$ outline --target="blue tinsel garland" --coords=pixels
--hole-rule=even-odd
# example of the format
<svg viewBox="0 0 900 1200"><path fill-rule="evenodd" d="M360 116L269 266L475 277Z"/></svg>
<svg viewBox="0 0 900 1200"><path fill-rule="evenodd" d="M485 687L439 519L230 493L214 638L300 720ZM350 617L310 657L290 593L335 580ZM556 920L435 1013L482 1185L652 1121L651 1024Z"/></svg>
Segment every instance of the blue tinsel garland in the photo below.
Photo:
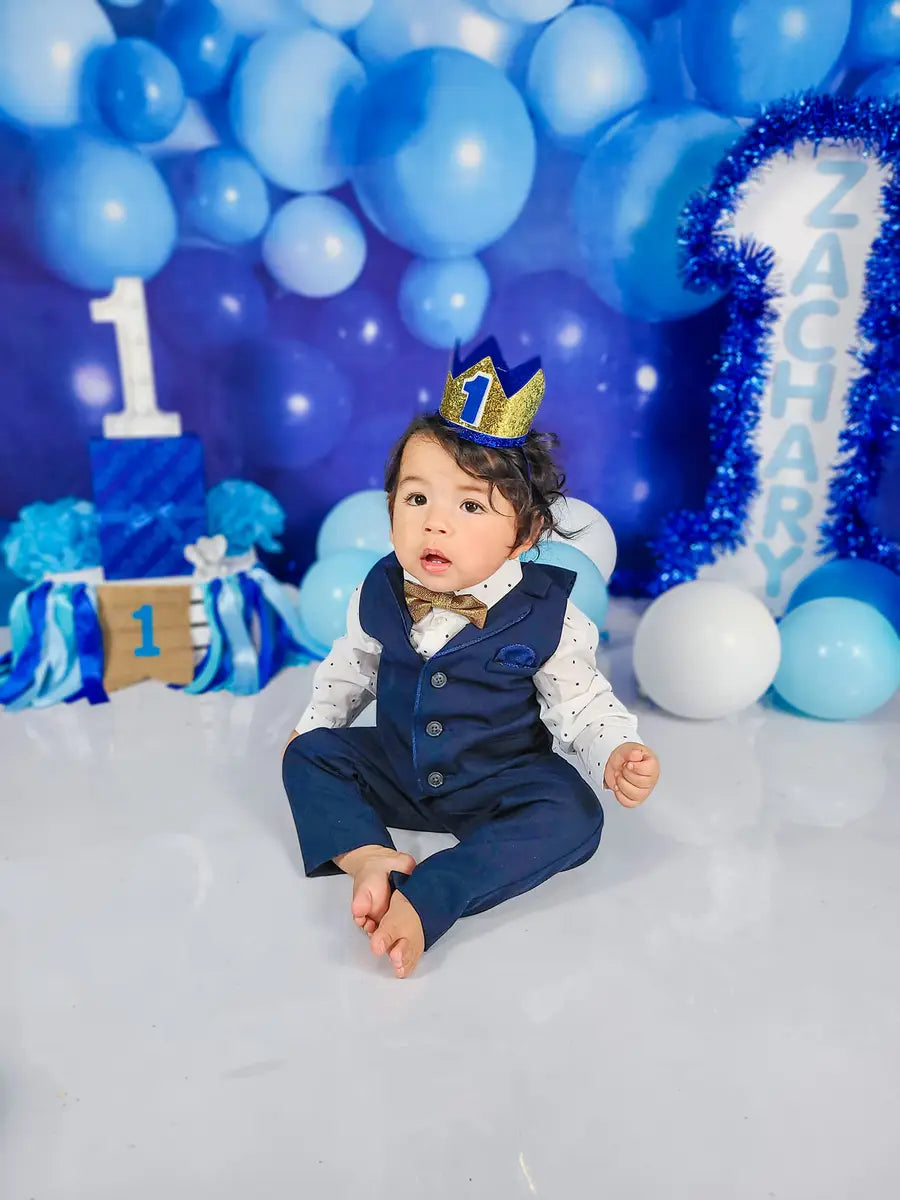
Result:
<svg viewBox="0 0 900 1200"><path fill-rule="evenodd" d="M758 489L758 456L753 440L770 366L775 291L769 278L774 262L771 250L735 240L728 227L749 178L779 152L790 153L797 143L848 142L889 169L882 195L883 223L868 259L856 357L863 368L846 396L846 420L840 442L841 458L832 475L828 514L820 530L820 549L824 555L867 557L900 572L900 547L869 522L865 510L877 492L890 439L900 428L895 399L900 391L900 105L889 101L808 94L773 105L743 136L720 164L710 189L694 198L686 209L680 240L685 253L684 271L687 285L701 292L712 287L730 290L730 320L719 357L719 374L712 390L710 426L714 473L702 512L673 512L651 545L659 567L650 589L652 595L695 577L699 567L742 545L749 506Z"/></svg>

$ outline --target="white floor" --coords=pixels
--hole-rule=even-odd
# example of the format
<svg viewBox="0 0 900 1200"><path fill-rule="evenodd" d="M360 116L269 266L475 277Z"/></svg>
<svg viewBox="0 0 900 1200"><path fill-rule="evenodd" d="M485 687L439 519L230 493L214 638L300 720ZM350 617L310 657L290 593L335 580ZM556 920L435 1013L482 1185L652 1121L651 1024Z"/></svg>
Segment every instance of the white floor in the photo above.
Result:
<svg viewBox="0 0 900 1200"><path fill-rule="evenodd" d="M5 1200L513 1200L535 1196L558 1200L893 1200L900 1192L900 827L898 701L868 722L830 726L761 706L729 722L692 725L647 710L641 732L660 754L665 777L651 803L632 813L608 802L604 843L590 864L494 911L459 923L406 982L393 979L349 920L347 879L304 881L279 774L279 749L311 688L311 669L287 671L257 698L187 697L151 683L132 688L99 709L78 705L0 717L0 1196ZM633 702L628 637L634 614L619 605L606 667L624 700ZM412 834L402 843L421 855L445 842Z"/></svg>

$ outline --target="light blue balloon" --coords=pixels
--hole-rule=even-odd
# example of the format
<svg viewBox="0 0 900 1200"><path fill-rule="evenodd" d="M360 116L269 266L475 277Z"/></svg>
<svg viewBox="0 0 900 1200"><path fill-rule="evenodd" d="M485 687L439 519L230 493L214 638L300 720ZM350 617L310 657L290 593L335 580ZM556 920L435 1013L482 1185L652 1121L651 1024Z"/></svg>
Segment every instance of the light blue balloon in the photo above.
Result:
<svg viewBox="0 0 900 1200"><path fill-rule="evenodd" d="M63 128L76 124L91 108L90 100L99 52L115 42L115 33L107 16L94 0L0 0L0 111L13 121L27 126Z"/></svg>
<svg viewBox="0 0 900 1200"><path fill-rule="evenodd" d="M852 25L844 54L845 60L855 66L864 67L879 66L897 61L900 57L900 7L895 0L855 0Z"/></svg>
<svg viewBox="0 0 900 1200"><path fill-rule="evenodd" d="M545 22L557 17L571 4L573 0L485 0L488 9L504 19L525 22Z"/></svg>
<svg viewBox="0 0 900 1200"><path fill-rule="evenodd" d="M834 559L817 568L801 581L790 596L787 607L788 612L810 601L825 597L840 597L857 600L875 608L900 632L900 575L879 563L857 558Z"/></svg>
<svg viewBox="0 0 900 1200"><path fill-rule="evenodd" d="M355 28L368 16L373 6L373 0L299 0L305 13L316 22L326 28L341 32Z"/></svg>
<svg viewBox="0 0 900 1200"><path fill-rule="evenodd" d="M351 595L382 556L372 551L359 549L345 549L318 560L307 570L300 586L299 597L300 612L305 627L318 645L330 648L334 641L346 632L346 615Z"/></svg>
<svg viewBox="0 0 900 1200"><path fill-rule="evenodd" d="M378 0L371 12L355 30L355 43L358 55L370 70L378 70L416 50L438 46L455 48L477 56L505 70L514 66L523 43L527 44L531 36L528 26L504 21L484 6L470 0Z"/></svg>
<svg viewBox="0 0 900 1200"><path fill-rule="evenodd" d="M413 52L388 69L369 86L363 99L359 126L358 163L353 175L354 188L366 214L389 239L427 258L458 257L476 252L502 235L521 212L532 183L535 163L535 137L523 99L502 73L489 64L456 50L438 49Z"/></svg>
<svg viewBox="0 0 900 1200"><path fill-rule="evenodd" d="M577 579L570 596L572 601L599 629L603 628L608 609L609 597L606 582L596 564L575 546L566 542L541 540L538 545L521 556L523 562L532 561L540 565L557 566L576 573Z"/></svg>
<svg viewBox="0 0 900 1200"><path fill-rule="evenodd" d="M187 94L194 97L212 94L220 88L230 68L237 46L237 34L217 4L210 0L175 0L160 15L157 30L157 41L179 68Z"/></svg>
<svg viewBox="0 0 900 1200"><path fill-rule="evenodd" d="M425 344L438 348L451 348L456 341L467 341L474 337L480 326L490 295L490 282L487 271L476 257L432 261L417 259L410 263L401 280L398 301L400 314L408 329Z"/></svg>
<svg viewBox="0 0 900 1200"><path fill-rule="evenodd" d="M367 489L347 495L327 514L319 530L316 546L317 557L321 559L340 551L350 549L368 550L382 556L391 553L390 524L385 491L378 489Z"/></svg>
<svg viewBox="0 0 900 1200"><path fill-rule="evenodd" d="M853 599L832 597L813 600L786 614L779 626L782 646L781 662L773 685L779 696L796 709L810 716L838 720L862 717L874 712L888 701L900 685L900 639L890 622L874 607Z"/></svg>
<svg viewBox="0 0 900 1200"><path fill-rule="evenodd" d="M230 148L213 147L196 154L186 206L188 219L197 231L215 241L226 244L239 244L252 240L260 234L269 220L270 206L266 184L258 170L244 154Z"/></svg>
<svg viewBox="0 0 900 1200"><path fill-rule="evenodd" d="M894 65L885 67L873 74L860 85L856 92L857 96L879 99L886 99L895 100L900 99L900 65Z"/></svg>
<svg viewBox="0 0 900 1200"><path fill-rule="evenodd" d="M839 58L850 27L852 0L716 0L686 0L683 19L684 53L688 68L700 93L715 107L732 115L755 116L762 105L798 91L819 86L829 74Z"/></svg>
<svg viewBox="0 0 900 1200"><path fill-rule="evenodd" d="M719 161L742 132L738 123L696 105L665 106L649 105L612 127L587 157L577 179L573 199L575 222L586 258L588 282L606 303L628 316L651 322L680 319L709 307L721 297L715 289L699 294L684 287L680 273L679 229L684 205L695 192L709 185Z"/></svg>
<svg viewBox="0 0 900 1200"><path fill-rule="evenodd" d="M322 30L309 28L296 31L267 33L252 45L237 70L231 90L230 111L235 136L266 177L289 191L325 191L348 179L360 95L365 83L364 67L341 40Z"/></svg>
<svg viewBox="0 0 900 1200"><path fill-rule="evenodd" d="M148 279L159 271L171 255L177 233L175 209L165 183L153 163L137 150L109 139L81 131L54 135L43 147L35 199L35 226L38 248L46 265L68 282L87 289L110 290L117 276L137 276Z"/></svg>
<svg viewBox="0 0 900 1200"><path fill-rule="evenodd" d="M648 97L650 84L645 48L639 34L610 9L589 6L568 10L544 29L533 50L527 75L527 93L531 108L548 134L565 146L586 152L607 125L617 120Z"/></svg>
<svg viewBox="0 0 900 1200"><path fill-rule="evenodd" d="M174 63L158 46L139 38L122 38L103 55L99 73L99 102L101 113L113 132L127 140L137 142L155 142L167 137L176 127L185 108L185 94L180 75Z"/></svg>
<svg viewBox="0 0 900 1200"><path fill-rule="evenodd" d="M362 270L366 255L365 235L359 220L347 206L330 196L308 195L290 199L276 212L266 232L262 247L262 256L272 276L287 290L309 297L322 298L343 292L353 284Z"/></svg>

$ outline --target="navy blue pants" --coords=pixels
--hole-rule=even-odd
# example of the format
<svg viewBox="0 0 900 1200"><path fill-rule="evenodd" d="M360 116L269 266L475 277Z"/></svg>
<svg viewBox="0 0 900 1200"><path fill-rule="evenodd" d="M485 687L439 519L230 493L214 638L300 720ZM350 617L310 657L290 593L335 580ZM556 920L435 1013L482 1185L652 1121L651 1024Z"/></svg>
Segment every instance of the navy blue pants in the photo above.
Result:
<svg viewBox="0 0 900 1200"><path fill-rule="evenodd" d="M409 877L395 872L391 881L410 901L423 923L426 950L460 917L480 912L533 888L555 874L586 862L598 848L604 816L596 795L571 764L552 752L530 755L472 787L458 789L446 796L412 797L402 791L382 751L377 730L368 726L337 729L316 729L294 738L285 751L282 775L297 830L306 874L310 877L338 873L333 858L364 845L394 846L385 826L454 834L460 844L426 858Z"/></svg>

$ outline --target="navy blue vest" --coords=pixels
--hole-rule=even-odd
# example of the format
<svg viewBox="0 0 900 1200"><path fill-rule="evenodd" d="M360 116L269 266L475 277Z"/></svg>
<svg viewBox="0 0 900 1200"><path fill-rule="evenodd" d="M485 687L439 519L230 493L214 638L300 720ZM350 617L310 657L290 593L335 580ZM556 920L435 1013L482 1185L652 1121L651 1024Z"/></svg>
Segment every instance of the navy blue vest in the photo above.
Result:
<svg viewBox="0 0 900 1200"><path fill-rule="evenodd" d="M360 601L360 622L363 629L383 646L377 678L377 724L382 748L400 787L410 796L439 797L474 785L524 755L550 752L552 740L541 719L533 675L558 648L569 594L577 576L558 567L522 564L523 580L489 609L483 630L470 623L426 662L409 643L412 620L403 595L403 570L393 553L376 564L363 583Z"/></svg>

